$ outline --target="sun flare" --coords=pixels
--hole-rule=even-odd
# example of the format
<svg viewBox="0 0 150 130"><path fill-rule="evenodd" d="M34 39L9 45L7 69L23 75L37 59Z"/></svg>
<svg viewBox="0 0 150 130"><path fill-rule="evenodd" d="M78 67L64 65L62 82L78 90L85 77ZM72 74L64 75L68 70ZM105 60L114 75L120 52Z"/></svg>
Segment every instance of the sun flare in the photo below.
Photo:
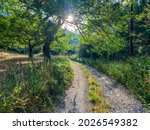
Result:
<svg viewBox="0 0 150 130"><path fill-rule="evenodd" d="M68 17L67 17L65 22L62 27L63 28L73 32L76 32L77 29L74 23L75 20L73 15L68 15Z"/></svg>
<svg viewBox="0 0 150 130"><path fill-rule="evenodd" d="M74 19L72 15L69 15L67 19L68 22L73 22Z"/></svg>

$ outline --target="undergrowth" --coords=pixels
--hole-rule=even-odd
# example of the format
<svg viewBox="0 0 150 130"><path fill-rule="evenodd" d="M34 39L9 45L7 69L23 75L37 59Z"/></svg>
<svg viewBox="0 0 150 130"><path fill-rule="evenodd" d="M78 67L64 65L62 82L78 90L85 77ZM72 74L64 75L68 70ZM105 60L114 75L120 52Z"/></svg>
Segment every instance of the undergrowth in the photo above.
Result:
<svg viewBox="0 0 150 130"><path fill-rule="evenodd" d="M67 89L71 82L73 77L73 72L70 65L70 61L68 59L64 58L55 58L48 62L47 64L43 63L30 63L25 67L20 64L21 65L18 65L14 64L9 66L9 68L6 73L6 77L4 79L2 83L2 87L0 91L0 112L53 112L55 111L55 107L59 102L63 92Z"/></svg>
<svg viewBox="0 0 150 130"><path fill-rule="evenodd" d="M94 77L92 75L84 66L80 65L79 65L80 67L84 72L88 80L89 89L88 93L88 97L89 101L90 102L92 103L92 107L90 108L91 110L89 111L103 113L109 112L109 106L107 102L105 100L103 96L102 90L101 89Z"/></svg>

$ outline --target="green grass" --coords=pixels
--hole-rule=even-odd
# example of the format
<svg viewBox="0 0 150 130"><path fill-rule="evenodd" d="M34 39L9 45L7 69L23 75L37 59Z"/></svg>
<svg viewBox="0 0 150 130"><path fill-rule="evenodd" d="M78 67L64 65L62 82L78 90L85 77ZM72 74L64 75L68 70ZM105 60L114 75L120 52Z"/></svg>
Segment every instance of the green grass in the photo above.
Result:
<svg viewBox="0 0 150 130"><path fill-rule="evenodd" d="M72 80L73 76L73 72L70 65L70 61L68 59L64 58L56 58L51 61L50 60L47 64L41 63L37 64L31 63L25 67L24 67L20 64L21 65L17 65L15 64L10 66L6 73L6 76L3 81L2 86L0 93L0 112L53 112L55 111L55 107L59 102L61 98L62 94L69 86Z"/></svg>
<svg viewBox="0 0 150 130"><path fill-rule="evenodd" d="M101 89L94 77L92 75L84 66L80 65L79 65L80 67L86 75L88 81L89 89L88 94L88 98L89 102L93 103L92 104L92 108L91 106L90 111L94 112L105 113L109 112L109 106L107 102L105 100L103 96L102 90Z"/></svg>
<svg viewBox="0 0 150 130"><path fill-rule="evenodd" d="M95 68L100 71L102 71L108 74L108 75L116 80L126 87L129 90L139 99L142 101L143 105L149 107L150 105L150 57L136 57L134 58L130 58L123 61L107 61L103 59L95 59L97 60L91 59L78 59L78 61L85 63Z"/></svg>

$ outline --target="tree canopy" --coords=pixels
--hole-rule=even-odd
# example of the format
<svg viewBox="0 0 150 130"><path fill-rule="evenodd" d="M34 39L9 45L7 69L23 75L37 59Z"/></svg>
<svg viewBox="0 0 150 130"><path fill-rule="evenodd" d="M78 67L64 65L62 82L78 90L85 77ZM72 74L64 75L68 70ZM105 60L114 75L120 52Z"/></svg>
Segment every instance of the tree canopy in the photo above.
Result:
<svg viewBox="0 0 150 130"><path fill-rule="evenodd" d="M149 0L137 0L139 1L131 0L124 1L122 0L84 0L86 1L78 0L6 0L2 0L0 4L0 46L6 49L10 47L15 47L22 48L28 46L29 53L29 57L32 57L34 47L42 47L43 54L45 58L50 58L50 46L52 45L53 50L56 49L65 53L69 51L73 47L69 47L68 43L73 38L66 31L67 29L69 33L69 25L75 34L80 35L78 38L81 46L80 53L85 52L89 53L88 55L102 56L103 55L108 57L113 56L118 54L125 55L143 54L148 53L149 45L149 32L150 34L149 25L150 27L149 21L150 17L149 12L150 7L149 4ZM68 20L68 16L72 16L72 21ZM65 28L63 27L65 24ZM60 31L60 35L58 35Z"/></svg>

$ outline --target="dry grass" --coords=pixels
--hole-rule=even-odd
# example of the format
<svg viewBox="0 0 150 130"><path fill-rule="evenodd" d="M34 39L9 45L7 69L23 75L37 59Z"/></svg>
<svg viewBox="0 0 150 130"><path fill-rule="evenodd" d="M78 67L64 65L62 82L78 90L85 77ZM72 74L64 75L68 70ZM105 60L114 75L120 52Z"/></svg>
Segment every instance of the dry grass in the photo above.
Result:
<svg viewBox="0 0 150 130"><path fill-rule="evenodd" d="M24 66L25 69L26 67L31 61L30 59L29 61L28 55L18 54L7 53L2 51L0 51L0 81L2 81L4 76L5 76L5 74L6 70L7 70L11 67L15 65L20 65ZM43 58L41 57L35 57L33 60L34 63L41 62L43 61Z"/></svg>

